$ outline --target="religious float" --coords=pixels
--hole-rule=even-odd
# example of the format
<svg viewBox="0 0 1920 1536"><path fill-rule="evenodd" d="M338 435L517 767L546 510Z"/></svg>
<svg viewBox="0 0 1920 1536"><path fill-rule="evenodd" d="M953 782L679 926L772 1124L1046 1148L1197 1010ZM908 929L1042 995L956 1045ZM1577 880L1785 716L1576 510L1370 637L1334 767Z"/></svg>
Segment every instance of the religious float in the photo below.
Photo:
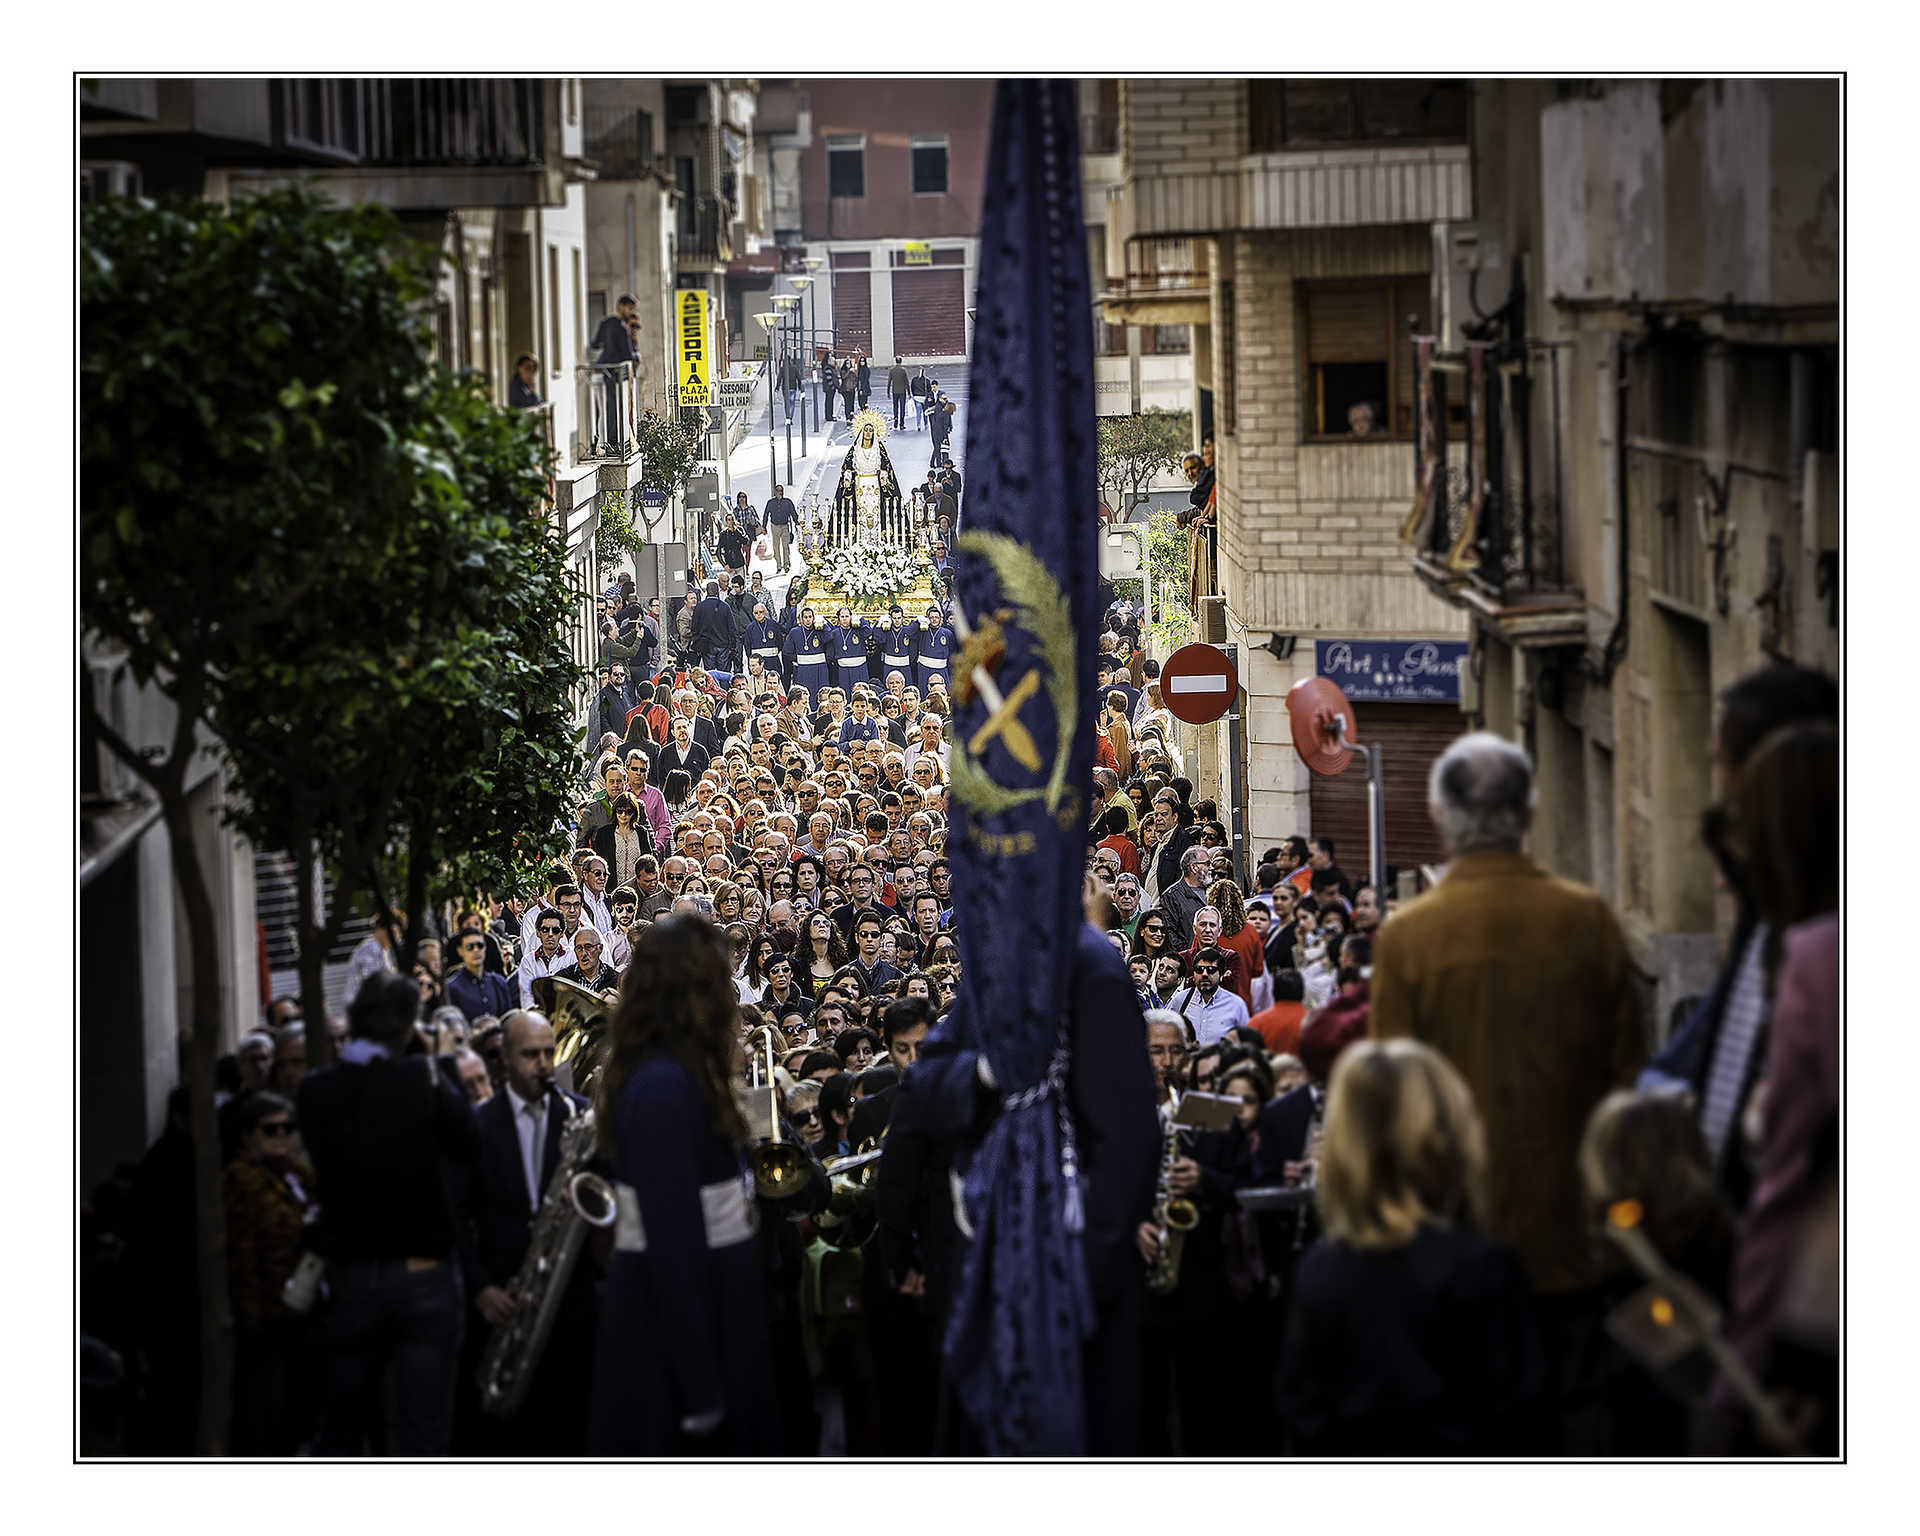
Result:
<svg viewBox="0 0 1920 1536"><path fill-rule="evenodd" d="M812 497L801 515L800 548L807 567L807 601L824 616L845 607L857 618L881 619L896 603L909 618L920 615L937 600L929 544L936 512L920 488L903 497L884 444L888 426L878 411L866 409L852 421L853 439L829 502Z"/></svg>

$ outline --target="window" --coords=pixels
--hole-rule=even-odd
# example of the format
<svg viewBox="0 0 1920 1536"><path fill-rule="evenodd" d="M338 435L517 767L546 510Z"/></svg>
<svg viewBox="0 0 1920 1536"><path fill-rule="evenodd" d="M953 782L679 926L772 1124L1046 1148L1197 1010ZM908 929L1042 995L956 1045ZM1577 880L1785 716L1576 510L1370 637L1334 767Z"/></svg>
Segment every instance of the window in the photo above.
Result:
<svg viewBox="0 0 1920 1536"><path fill-rule="evenodd" d="M1466 81L1423 79L1330 80L1320 79L1267 80L1249 80L1249 148L1254 153L1360 141L1426 142L1466 138L1472 85Z"/></svg>
<svg viewBox="0 0 1920 1536"><path fill-rule="evenodd" d="M830 135L827 142L829 197L864 197L864 138L860 135Z"/></svg>
<svg viewBox="0 0 1920 1536"><path fill-rule="evenodd" d="M1235 350L1236 340L1235 307L1235 284L1231 279L1218 282L1220 323L1214 345L1218 393L1216 404L1219 435L1232 437L1236 430Z"/></svg>
<svg viewBox="0 0 1920 1536"><path fill-rule="evenodd" d="M1402 438L1412 436L1414 420L1414 386L1409 337L1426 330L1430 280L1423 275L1386 279L1299 284L1300 352L1306 371L1304 432L1311 438L1353 436L1363 411L1372 418L1374 434Z"/></svg>
<svg viewBox="0 0 1920 1536"><path fill-rule="evenodd" d="M561 374L561 311L559 255L557 246L548 244L548 275L550 335L549 355L551 376L558 378Z"/></svg>
<svg viewBox="0 0 1920 1536"><path fill-rule="evenodd" d="M948 140L946 135L933 136L915 136L910 143L911 189L914 195L945 195L949 190L948 169Z"/></svg>
<svg viewBox="0 0 1920 1536"><path fill-rule="evenodd" d="M1186 325L1160 325L1152 328L1152 351L1159 355L1186 355L1191 349L1190 327Z"/></svg>
<svg viewBox="0 0 1920 1536"><path fill-rule="evenodd" d="M346 157L358 157L362 146L362 95L359 81L306 79L283 82L281 96L284 137L289 146Z"/></svg>
<svg viewBox="0 0 1920 1536"><path fill-rule="evenodd" d="M1096 321L1096 355L1105 357L1124 356L1128 354L1127 326Z"/></svg>
<svg viewBox="0 0 1920 1536"><path fill-rule="evenodd" d="M586 339L584 328L582 257L579 249L575 248L571 250L573 314L575 322L576 356L584 357L586 349Z"/></svg>

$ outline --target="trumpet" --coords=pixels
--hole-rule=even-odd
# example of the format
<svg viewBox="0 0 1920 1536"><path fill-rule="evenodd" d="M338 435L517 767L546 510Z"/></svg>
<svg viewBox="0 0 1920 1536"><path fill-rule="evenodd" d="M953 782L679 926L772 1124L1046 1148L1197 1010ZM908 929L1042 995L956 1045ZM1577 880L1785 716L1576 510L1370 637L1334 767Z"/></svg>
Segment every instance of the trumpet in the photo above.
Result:
<svg viewBox="0 0 1920 1536"><path fill-rule="evenodd" d="M773 1042L770 1035L763 1039L769 1134L749 1149L748 1162L753 1174L756 1194L763 1198L780 1201L793 1199L806 1192L812 1183L816 1164L806 1149L782 1137L778 1087L774 1072Z"/></svg>
<svg viewBox="0 0 1920 1536"><path fill-rule="evenodd" d="M821 1166L828 1179L830 1194L825 1208L814 1220L821 1239L836 1248L848 1250L862 1248L878 1230L875 1200L879 1161L884 1151L873 1137L856 1153L828 1160Z"/></svg>

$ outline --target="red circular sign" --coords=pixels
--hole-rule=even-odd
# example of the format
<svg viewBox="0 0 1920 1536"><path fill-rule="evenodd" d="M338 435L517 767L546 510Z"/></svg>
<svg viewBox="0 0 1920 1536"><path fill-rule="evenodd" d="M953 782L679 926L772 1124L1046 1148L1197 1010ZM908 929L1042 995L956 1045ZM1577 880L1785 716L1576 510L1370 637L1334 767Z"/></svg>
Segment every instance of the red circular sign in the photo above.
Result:
<svg viewBox="0 0 1920 1536"><path fill-rule="evenodd" d="M1197 643L1180 647L1164 664L1159 681L1163 704L1178 720L1197 725L1211 723L1225 717L1238 695L1239 683L1233 664L1221 649L1211 644Z"/></svg>

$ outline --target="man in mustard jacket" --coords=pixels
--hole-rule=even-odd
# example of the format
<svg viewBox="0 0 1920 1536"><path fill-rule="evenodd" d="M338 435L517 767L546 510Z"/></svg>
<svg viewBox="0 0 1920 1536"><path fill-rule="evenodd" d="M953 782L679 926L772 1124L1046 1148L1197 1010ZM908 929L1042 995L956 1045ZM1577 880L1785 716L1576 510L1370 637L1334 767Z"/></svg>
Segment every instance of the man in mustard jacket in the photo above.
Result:
<svg viewBox="0 0 1920 1536"><path fill-rule="evenodd" d="M1522 851L1533 802L1532 766L1523 749L1484 731L1461 737L1436 761L1430 774L1429 809L1452 857L1441 883L1378 930L1371 983L1371 1030L1376 1039L1411 1035L1441 1051L1469 1082L1486 1130L1486 1216L1490 1234L1514 1248L1526 1269L1550 1351L1560 1356L1563 1433L1569 1453L1590 1448L1581 1408L1596 1395L1587 1365L1603 1359L1598 1272L1578 1175L1577 1151L1590 1110L1613 1088L1630 1086L1647 1051L1639 986L1621 927L1604 900L1592 890L1548 875Z"/></svg>

